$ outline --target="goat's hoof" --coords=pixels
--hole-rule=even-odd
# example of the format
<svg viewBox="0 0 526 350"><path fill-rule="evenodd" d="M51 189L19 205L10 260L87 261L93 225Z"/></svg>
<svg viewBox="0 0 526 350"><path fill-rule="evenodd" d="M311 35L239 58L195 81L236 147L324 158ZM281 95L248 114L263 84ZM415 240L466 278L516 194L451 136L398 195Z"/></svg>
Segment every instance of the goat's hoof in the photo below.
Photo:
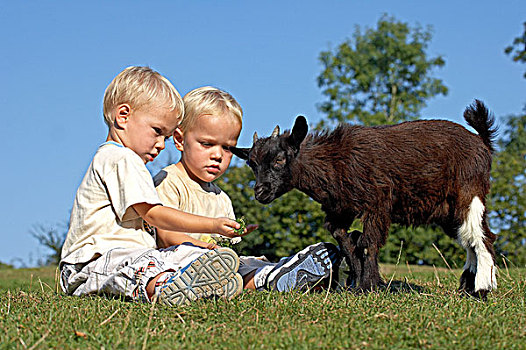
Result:
<svg viewBox="0 0 526 350"><path fill-rule="evenodd" d="M347 290L351 290L355 288L356 288L357 284L357 280L354 278L348 277L345 281L345 286ZM346 274L349 275L349 271L345 271Z"/></svg>
<svg viewBox="0 0 526 350"><path fill-rule="evenodd" d="M460 278L460 283L459 290L465 292L470 295L474 295L475 285L475 280L476 274L468 269L464 270Z"/></svg>
<svg viewBox="0 0 526 350"><path fill-rule="evenodd" d="M472 290L466 290L461 288L460 290L459 288L459 292L461 292L463 296L466 296L474 298L478 300L485 301L487 301L487 296L489 292L489 290L480 290L476 291Z"/></svg>

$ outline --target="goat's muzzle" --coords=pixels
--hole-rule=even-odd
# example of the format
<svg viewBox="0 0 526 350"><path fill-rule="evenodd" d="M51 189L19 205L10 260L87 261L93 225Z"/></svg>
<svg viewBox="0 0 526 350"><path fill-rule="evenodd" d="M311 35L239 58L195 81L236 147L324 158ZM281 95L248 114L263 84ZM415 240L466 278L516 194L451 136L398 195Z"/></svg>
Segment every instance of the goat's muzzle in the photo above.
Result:
<svg viewBox="0 0 526 350"><path fill-rule="evenodd" d="M269 187L263 184L257 184L254 188L255 197L259 202L263 204L267 204L271 202L273 199L269 191Z"/></svg>

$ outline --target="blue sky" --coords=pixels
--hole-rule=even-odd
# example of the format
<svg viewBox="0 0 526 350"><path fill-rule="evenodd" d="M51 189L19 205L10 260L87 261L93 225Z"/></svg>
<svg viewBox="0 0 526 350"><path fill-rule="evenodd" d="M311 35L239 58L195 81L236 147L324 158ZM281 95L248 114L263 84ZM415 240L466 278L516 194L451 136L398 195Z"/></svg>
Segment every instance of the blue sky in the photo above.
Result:
<svg viewBox="0 0 526 350"><path fill-rule="evenodd" d="M482 99L498 117L521 113L526 102L526 81L522 77L525 67L512 62L502 51L522 32L526 14L526 2L522 0L486 1L334 1L173 1L86 1L82 2L62 1L2 1L0 5L0 66L0 115L2 135L0 145L6 160L0 173L2 200L0 204L1 231L0 262L31 265L46 252L28 232L35 224L51 225L66 221L78 186L98 145L104 141L107 131L102 118L102 99L105 88L115 75L128 65L149 65L169 78L182 94L202 85L213 85L231 92L244 108L246 121L238 144L249 147L254 130L266 136L277 123L284 129L290 127L296 114L304 114L311 124L323 117L315 107L325 99L315 81L322 68L318 60L319 53L335 46L351 36L356 25L373 27L384 12L412 25L433 25L433 38L428 51L430 56L443 55L447 64L434 75L444 80L450 91L448 95L430 100L423 117L449 119L465 125L461 117L464 108L476 98Z"/></svg>

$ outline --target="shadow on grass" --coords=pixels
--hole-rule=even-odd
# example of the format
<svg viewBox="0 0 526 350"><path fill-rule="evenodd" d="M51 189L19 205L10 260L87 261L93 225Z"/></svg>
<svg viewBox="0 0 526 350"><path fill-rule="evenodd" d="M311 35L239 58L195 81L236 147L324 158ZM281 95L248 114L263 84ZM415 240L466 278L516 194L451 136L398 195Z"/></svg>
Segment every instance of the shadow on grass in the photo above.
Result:
<svg viewBox="0 0 526 350"><path fill-rule="evenodd" d="M365 294L370 292L385 293L394 294L409 293L413 293L422 294L430 293L429 289L422 286L418 284L408 282L407 278L404 280L396 280L392 279L382 283L371 290L347 285L346 271L339 271L343 278L338 278L337 282L332 285L332 289L336 291L348 292L356 294Z"/></svg>
<svg viewBox="0 0 526 350"><path fill-rule="evenodd" d="M430 293L428 289L422 286L412 283L405 281L400 281L394 280L389 283L384 283L376 287L372 290L364 289L358 287L354 288L352 287L348 287L338 286L336 290L353 293L358 295L361 294L366 294L371 292L384 293L394 294L411 293L423 294Z"/></svg>
<svg viewBox="0 0 526 350"><path fill-rule="evenodd" d="M390 283L387 283L380 287L379 290L388 292L393 294L414 292L417 293L429 293L428 289L419 285L405 281L392 280Z"/></svg>

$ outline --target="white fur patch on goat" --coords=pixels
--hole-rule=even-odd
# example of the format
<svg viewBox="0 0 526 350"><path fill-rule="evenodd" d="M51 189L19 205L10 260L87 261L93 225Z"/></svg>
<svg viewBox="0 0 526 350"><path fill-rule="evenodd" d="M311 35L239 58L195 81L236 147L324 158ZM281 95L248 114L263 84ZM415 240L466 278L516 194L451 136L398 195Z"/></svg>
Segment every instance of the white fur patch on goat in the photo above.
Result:
<svg viewBox="0 0 526 350"><path fill-rule="evenodd" d="M472 272L476 273L475 280L475 292L482 290L491 290L497 288L496 275L495 266L491 255L486 248L484 241L485 237L482 227L482 221L485 209L483 204L479 197L475 196L471 202L469 211L463 223L458 231L458 239L460 243L467 251L467 258L464 270L468 269Z"/></svg>
<svg viewBox="0 0 526 350"><path fill-rule="evenodd" d="M468 246L469 247L465 247L467 255L466 256L466 262L463 268L464 270L468 270L469 269L472 273L476 273L477 269L477 260L476 255L472 247Z"/></svg>

